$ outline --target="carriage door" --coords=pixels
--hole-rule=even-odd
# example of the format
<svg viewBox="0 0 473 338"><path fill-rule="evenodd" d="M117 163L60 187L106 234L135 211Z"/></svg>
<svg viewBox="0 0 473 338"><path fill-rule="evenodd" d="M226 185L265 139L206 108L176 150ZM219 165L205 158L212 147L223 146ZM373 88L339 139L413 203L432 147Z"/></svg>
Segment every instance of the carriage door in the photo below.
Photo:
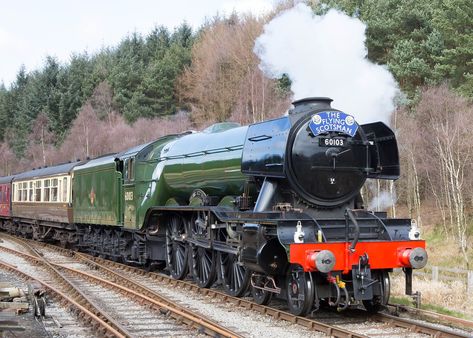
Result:
<svg viewBox="0 0 473 338"><path fill-rule="evenodd" d="M134 172L135 166L135 162L133 157L125 159L124 164L124 220L124 224L126 228L136 228L136 204L135 187Z"/></svg>

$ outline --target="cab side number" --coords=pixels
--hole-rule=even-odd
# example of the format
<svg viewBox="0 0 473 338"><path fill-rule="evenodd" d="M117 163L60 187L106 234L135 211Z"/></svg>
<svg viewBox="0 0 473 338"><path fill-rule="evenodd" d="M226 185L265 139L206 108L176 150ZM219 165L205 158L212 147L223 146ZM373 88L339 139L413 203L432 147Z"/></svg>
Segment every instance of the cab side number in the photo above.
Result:
<svg viewBox="0 0 473 338"><path fill-rule="evenodd" d="M125 201L132 201L133 199L133 191L129 191L125 192Z"/></svg>

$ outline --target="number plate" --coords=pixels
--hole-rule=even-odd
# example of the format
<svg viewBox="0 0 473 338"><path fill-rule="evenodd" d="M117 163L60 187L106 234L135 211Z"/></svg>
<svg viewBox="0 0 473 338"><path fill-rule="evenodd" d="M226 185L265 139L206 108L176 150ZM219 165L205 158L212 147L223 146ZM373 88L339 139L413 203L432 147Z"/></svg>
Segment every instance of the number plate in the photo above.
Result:
<svg viewBox="0 0 473 338"><path fill-rule="evenodd" d="M319 146L326 147L344 147L346 144L346 139L342 138L328 138L322 137L320 138L319 139Z"/></svg>

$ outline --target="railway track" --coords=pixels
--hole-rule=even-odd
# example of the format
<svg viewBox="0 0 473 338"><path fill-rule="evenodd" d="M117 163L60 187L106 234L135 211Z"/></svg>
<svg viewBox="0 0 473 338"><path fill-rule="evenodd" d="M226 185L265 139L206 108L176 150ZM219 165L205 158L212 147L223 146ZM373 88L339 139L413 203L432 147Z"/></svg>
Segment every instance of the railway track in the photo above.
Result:
<svg viewBox="0 0 473 338"><path fill-rule="evenodd" d="M75 298L76 295L70 296L68 292L64 291L50 283L44 281L39 278L21 270L16 266L0 260L0 267L5 270L26 279L36 281L51 294L55 297L59 299L61 303L66 304L72 307L72 311L76 313L79 318L83 321L90 321L92 329L100 335L114 337L125 337L120 330L117 330L113 325L113 323L108 322L98 315L96 309L90 309L90 304L84 305L84 300Z"/></svg>
<svg viewBox="0 0 473 338"><path fill-rule="evenodd" d="M190 290L221 301L231 303L237 306L264 314L280 320L284 320L301 325L309 329L324 333L330 336L339 337L353 337L366 337L365 334L348 329L351 324L344 328L338 327L343 324L337 323L338 326L328 324L317 320L313 318L295 316L283 310L257 304L251 300L233 297L219 291L212 289L203 289L190 282L185 281L175 280L165 275L152 272L147 272L143 270L103 259L94 257L89 257L83 254L78 254L84 259L91 260L101 265L111 269L128 272L129 275L133 274L142 276L148 279L178 287L184 290ZM403 329L408 332L418 333L430 336L441 337L471 337L473 333L462 332L458 332L445 328L431 325L431 324L405 318L401 318L384 313L380 313L374 316L368 316L372 321L388 325L388 326ZM346 315L341 315L339 322L343 320L346 322L349 316L353 316L353 310ZM360 316L365 320L367 316L365 311L358 311ZM330 311L330 318L339 315ZM447 317L442 324L451 323ZM377 335L380 333L373 333Z"/></svg>
<svg viewBox="0 0 473 338"><path fill-rule="evenodd" d="M473 335L473 321L442 314L435 312L430 311L409 306L397 304L388 304L388 308L391 314L398 316L402 316L404 314L411 314L419 318L424 319L430 322L454 327L458 327L467 330L472 331L472 337Z"/></svg>
<svg viewBox="0 0 473 338"><path fill-rule="evenodd" d="M84 271L78 268L71 268L63 265L69 263L62 260L62 264L52 263L41 253L23 240L15 239L14 241L26 247L30 254L2 246L0 250L18 256L47 268L49 275L42 273L40 277L23 272L13 265L0 261L2 268L30 279L38 280L42 285L55 294L61 294L63 300L70 304L74 304L78 311L79 317L82 316L84 303L89 310L105 323L102 330L93 326L93 330L104 336L125 337L154 336L157 334L167 336L175 335L192 337L199 333L217 337L241 337L240 334L208 320L202 319L199 315L170 302L164 303L146 296L135 290L136 286L132 284L127 287ZM59 283L59 288L51 286ZM73 296L67 298L66 293ZM182 324L187 325L184 330ZM51 275L55 279L51 281ZM60 289L66 289L62 293Z"/></svg>
<svg viewBox="0 0 473 338"><path fill-rule="evenodd" d="M325 317L317 314L318 319L295 316L282 310L257 304L247 299L232 297L215 289L202 289L192 283L172 279L166 275L142 270L137 268L90 256L42 243L33 242L36 247L40 246L73 258L94 269L99 270L110 279L118 281L124 286L131 287L139 294L152 299L158 299L165 304L171 301L167 298L163 297L154 290L159 285L167 285L185 292L191 291L220 303L228 303L249 310L255 311L278 320L302 325L312 331L318 331L331 337L364 337L381 335L386 336L420 337L424 336L447 337L471 337L471 333L456 331L446 328L419 321L382 314L370 316L368 320L365 312L358 311L355 316L353 311L346 315L329 313L326 319L319 317ZM14 239L20 243L28 245L24 240Z"/></svg>

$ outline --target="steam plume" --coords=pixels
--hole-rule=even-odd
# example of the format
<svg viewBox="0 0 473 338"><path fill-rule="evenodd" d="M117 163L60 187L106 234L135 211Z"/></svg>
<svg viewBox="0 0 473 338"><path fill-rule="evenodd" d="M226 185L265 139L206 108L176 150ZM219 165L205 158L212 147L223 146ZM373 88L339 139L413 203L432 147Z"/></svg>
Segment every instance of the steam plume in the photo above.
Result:
<svg viewBox="0 0 473 338"><path fill-rule="evenodd" d="M353 115L359 123L382 121L389 124L389 117L394 108L393 100L398 91L395 80L386 67L374 64L367 59L367 50L365 46L365 25L358 19L349 17L333 9L323 16L315 16L310 8L303 4L299 4L282 13L266 25L263 33L256 41L254 50L261 60L260 66L266 75L275 78L285 73L290 77L295 99L312 96L327 96L334 99L334 107Z"/></svg>
<svg viewBox="0 0 473 338"><path fill-rule="evenodd" d="M368 210L383 211L387 210L393 206L395 204L396 200L396 194L394 190L392 195L389 191L381 191L377 194L376 194L368 204Z"/></svg>

